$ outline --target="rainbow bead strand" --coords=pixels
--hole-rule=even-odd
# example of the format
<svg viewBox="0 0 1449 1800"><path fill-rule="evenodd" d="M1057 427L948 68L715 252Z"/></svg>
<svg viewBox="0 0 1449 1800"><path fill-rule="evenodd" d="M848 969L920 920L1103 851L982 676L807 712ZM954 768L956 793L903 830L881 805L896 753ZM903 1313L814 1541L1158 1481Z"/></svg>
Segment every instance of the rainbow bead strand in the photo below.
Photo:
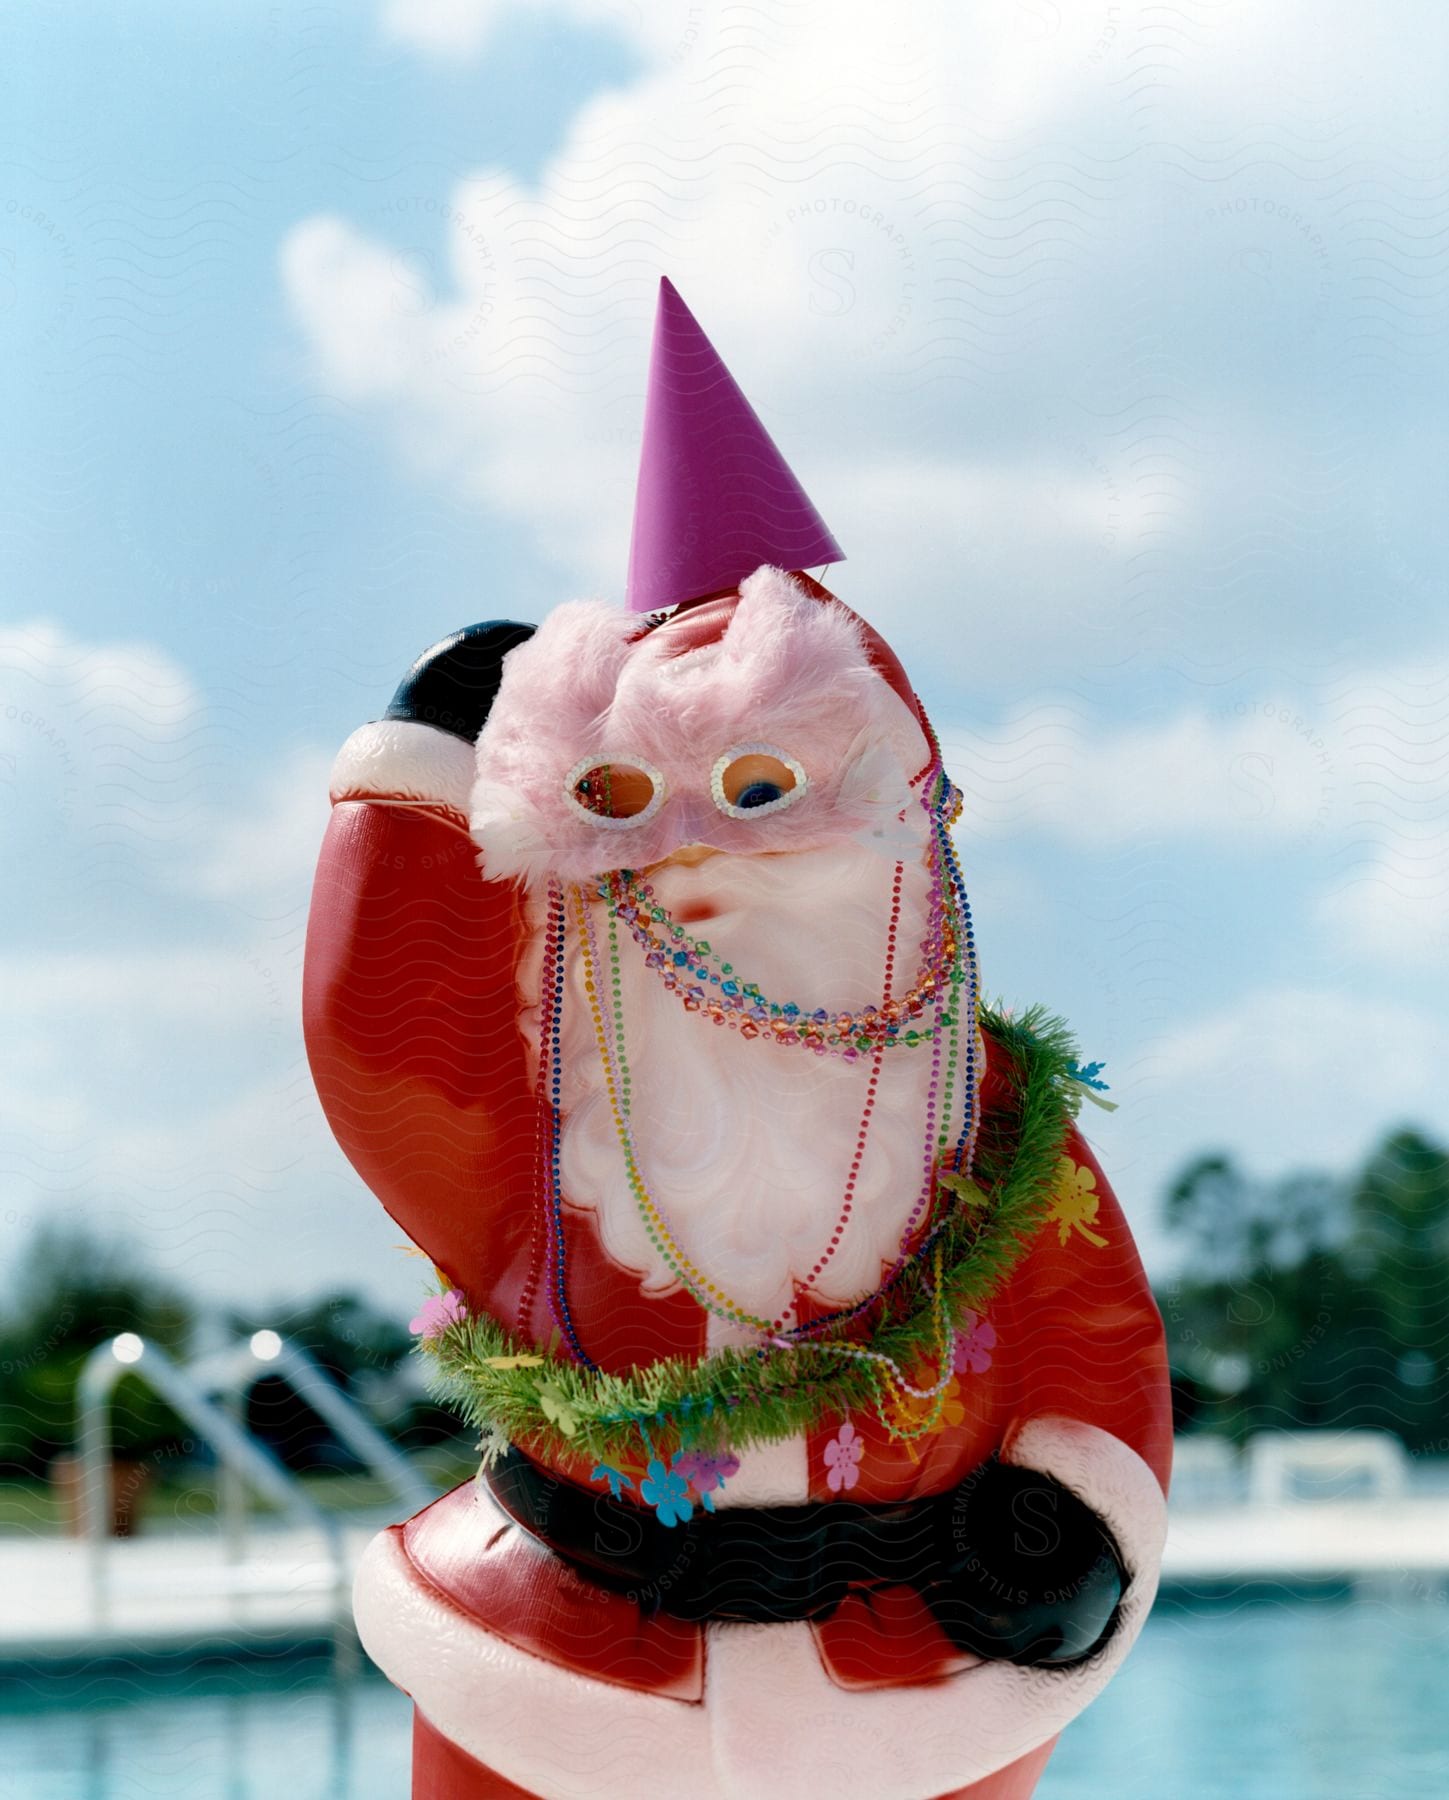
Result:
<svg viewBox="0 0 1449 1800"><path fill-rule="evenodd" d="M927 924L922 944L925 971L912 991L913 1016L934 1015L924 1030L903 1030L901 1004L892 999L895 941L901 910L902 864L896 865L881 1007L803 1017L798 1006L773 1007L753 984L734 983L731 966L652 906L650 923L666 924L676 945L670 966L721 986L717 1002L694 987L680 993L687 1009L767 1040L871 1062L865 1105L836 1226L816 1263L796 1291L803 1296L834 1256L849 1220L885 1049L932 1044L932 1063L926 1099L920 1191L902 1230L897 1257L878 1288L857 1302L804 1324L765 1320L733 1300L684 1254L644 1180L632 1131L632 1076L627 1060L617 926L621 919L637 942L648 941L647 965L660 970L661 938L640 924L638 902L653 892L623 870L601 878L595 892L606 903L609 921L609 1005L603 1001L603 967L588 891L551 887L544 978L550 997L541 1014L548 1066L551 1126L544 1181L550 1221L550 1302L556 1320L580 1360L595 1368L582 1349L566 1301L559 1150L560 1073L558 1047L569 922L577 928L586 996L625 1172L649 1240L672 1273L708 1312L761 1334L766 1343L828 1349L810 1340L851 1322L882 1300L909 1267L934 1254L953 1208L933 1223L913 1251L906 1248L939 1193L938 1175L949 1142L958 1075L964 1059L962 1120L951 1164L954 1172L968 1171L975 1145L979 982L969 902L948 828L960 811L960 796L944 775L938 754L924 775L920 803L931 821L927 855L930 878ZM883 1385L898 1407L903 1394L936 1399L945 1386L915 1390L895 1368L882 1372ZM665 971L665 985L679 989L679 975ZM963 1060L960 1039L964 1000L966 1035ZM761 1007L771 1028L761 1032Z"/></svg>
<svg viewBox="0 0 1449 1800"><path fill-rule="evenodd" d="M540 1066L548 1071L548 1130L544 1194L545 1210L549 1225L551 1276L548 1288L551 1314L578 1360L593 1371L598 1367L582 1346L569 1307L566 1288L566 1264L561 1175L562 1067L560 1044L566 971L566 924L563 892L557 883L550 882L548 899L550 930L546 933L544 987L547 998L547 1032L541 1016Z"/></svg>

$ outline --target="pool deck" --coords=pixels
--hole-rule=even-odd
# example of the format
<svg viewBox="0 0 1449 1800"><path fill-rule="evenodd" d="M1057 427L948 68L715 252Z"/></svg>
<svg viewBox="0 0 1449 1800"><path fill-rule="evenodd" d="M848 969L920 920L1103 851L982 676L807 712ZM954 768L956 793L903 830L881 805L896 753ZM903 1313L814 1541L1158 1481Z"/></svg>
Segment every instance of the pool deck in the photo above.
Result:
<svg viewBox="0 0 1449 1800"><path fill-rule="evenodd" d="M1196 1590L1270 1583L1297 1585L1325 1583L1361 1584L1399 1578L1433 1581L1449 1575L1449 1498L1431 1497L1172 1508L1162 1571L1162 1590Z"/></svg>
<svg viewBox="0 0 1449 1800"><path fill-rule="evenodd" d="M221 1535L200 1530L111 1542L104 1551L105 1580L98 1590L93 1577L93 1546L68 1537L16 1534L0 1537L0 1668L34 1670L98 1658L123 1659L175 1654L248 1654L337 1640L350 1632L350 1586L357 1559L380 1522L348 1521L332 1540L320 1532L258 1528L248 1537L243 1558L234 1559ZM1162 1588L1166 1594L1219 1593L1269 1584L1378 1583L1386 1579L1437 1582L1449 1575L1449 1499L1436 1496L1387 1500L1181 1508L1172 1514L1163 1568Z"/></svg>
<svg viewBox="0 0 1449 1800"><path fill-rule="evenodd" d="M357 1560L377 1525L346 1523L333 1540L319 1531L257 1529L248 1538L243 1559L234 1560L220 1534L197 1531L113 1541L104 1550L105 1577L98 1586L93 1573L94 1546L72 1537L11 1535L0 1537L0 1667L35 1667L93 1658L123 1659L183 1653L256 1653L330 1641L350 1630L350 1587Z"/></svg>

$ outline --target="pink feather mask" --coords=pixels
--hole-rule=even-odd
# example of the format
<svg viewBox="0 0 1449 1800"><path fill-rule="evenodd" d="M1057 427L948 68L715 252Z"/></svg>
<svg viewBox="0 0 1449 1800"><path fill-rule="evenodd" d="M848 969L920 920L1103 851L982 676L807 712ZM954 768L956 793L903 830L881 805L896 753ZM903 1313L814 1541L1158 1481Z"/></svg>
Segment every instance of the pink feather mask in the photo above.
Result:
<svg viewBox="0 0 1449 1800"><path fill-rule="evenodd" d="M814 850L855 838L894 858L922 848L910 782L926 757L919 723L871 664L860 624L845 608L817 600L779 570L764 566L747 579L722 638L682 653L667 624L640 635L640 618L589 600L561 605L507 660L500 690L478 744L470 824L490 879L518 879L533 889L550 877L577 883L614 867L649 868L684 846L699 845L736 855ZM750 782L752 774L771 777L775 788Z"/></svg>

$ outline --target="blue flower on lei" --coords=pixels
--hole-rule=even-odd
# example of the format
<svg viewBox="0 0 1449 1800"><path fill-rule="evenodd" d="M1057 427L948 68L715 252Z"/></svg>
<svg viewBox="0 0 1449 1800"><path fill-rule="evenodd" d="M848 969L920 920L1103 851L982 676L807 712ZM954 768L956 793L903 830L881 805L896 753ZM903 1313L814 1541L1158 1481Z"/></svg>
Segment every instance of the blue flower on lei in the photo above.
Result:
<svg viewBox="0 0 1449 1800"><path fill-rule="evenodd" d="M645 1502L654 1509L661 1523L667 1526L686 1523L693 1517L693 1506L686 1477L672 1467L668 1469L658 1457L649 1462L646 1476L640 1483L640 1493Z"/></svg>
<svg viewBox="0 0 1449 1800"><path fill-rule="evenodd" d="M591 1481L606 1481L611 1497L618 1499L625 1488L633 1487L632 1479L608 1464L600 1463L593 1468L590 1477Z"/></svg>
<svg viewBox="0 0 1449 1800"><path fill-rule="evenodd" d="M1069 1086L1075 1088L1080 1095L1102 1110L1109 1112L1117 1110L1117 1103L1104 1099L1103 1095L1109 1091L1109 1086L1101 1077L1104 1064L1098 1060L1082 1065L1074 1061L1067 1065L1065 1077Z"/></svg>

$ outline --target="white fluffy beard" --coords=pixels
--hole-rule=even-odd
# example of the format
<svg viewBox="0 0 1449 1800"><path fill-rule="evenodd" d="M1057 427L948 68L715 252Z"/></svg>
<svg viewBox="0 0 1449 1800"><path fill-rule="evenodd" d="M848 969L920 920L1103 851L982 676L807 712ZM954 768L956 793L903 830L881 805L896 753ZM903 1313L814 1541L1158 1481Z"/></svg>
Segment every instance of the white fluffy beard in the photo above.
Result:
<svg viewBox="0 0 1449 1800"><path fill-rule="evenodd" d="M683 1254L741 1307L766 1319L791 1318L796 1287L822 1258L839 1218L868 1088L872 1058L854 1062L741 1037L684 1006L662 983L622 924L618 927L626 1058L631 1073L633 1134L643 1180ZM660 904L770 999L837 1011L881 1003L894 869L891 859L854 841L821 850L746 858L716 855L695 866L662 865L651 879ZM579 935L571 912L562 1033L561 1181L568 1204L595 1212L605 1249L618 1263L640 1273L645 1291L662 1294L679 1284L649 1239L627 1176L584 987ZM924 1047L886 1054L850 1215L840 1243L811 1289L824 1302L837 1305L871 1292L895 1258L905 1224L921 1194L931 1051ZM900 997L917 978L929 883L924 854L926 820L918 813L921 849L905 866L892 988ZM591 901L601 960L601 997L608 999L608 918L601 900ZM537 1011L530 1007L522 1023L536 1042ZM715 1321L710 1342L724 1341Z"/></svg>

